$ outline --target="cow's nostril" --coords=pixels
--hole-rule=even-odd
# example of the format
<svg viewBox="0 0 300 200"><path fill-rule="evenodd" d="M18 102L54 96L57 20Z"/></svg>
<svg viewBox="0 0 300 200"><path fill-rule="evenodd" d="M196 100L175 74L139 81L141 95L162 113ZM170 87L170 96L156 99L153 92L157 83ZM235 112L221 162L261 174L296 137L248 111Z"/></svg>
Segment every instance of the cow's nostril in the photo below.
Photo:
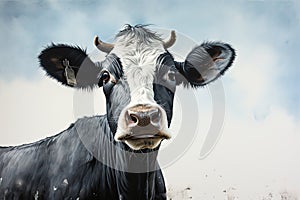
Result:
<svg viewBox="0 0 300 200"><path fill-rule="evenodd" d="M131 120L135 123L139 122L138 121L138 117L136 116L137 115L131 114L129 115Z"/></svg>
<svg viewBox="0 0 300 200"><path fill-rule="evenodd" d="M135 115L135 113L131 113L128 111L125 116L127 126L129 127L133 127L137 125L139 120L138 116Z"/></svg>
<svg viewBox="0 0 300 200"><path fill-rule="evenodd" d="M160 109L156 109L152 111L150 115L151 117L151 123L154 125L158 125L161 119L161 114L159 110Z"/></svg>

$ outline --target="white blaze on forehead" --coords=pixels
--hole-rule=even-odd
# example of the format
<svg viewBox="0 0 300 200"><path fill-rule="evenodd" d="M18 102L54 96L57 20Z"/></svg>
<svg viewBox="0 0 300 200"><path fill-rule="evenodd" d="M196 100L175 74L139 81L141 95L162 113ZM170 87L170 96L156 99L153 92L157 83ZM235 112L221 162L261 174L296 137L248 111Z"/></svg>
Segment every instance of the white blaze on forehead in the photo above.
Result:
<svg viewBox="0 0 300 200"><path fill-rule="evenodd" d="M125 36L121 36L116 39L114 48L111 53L115 54L119 57L123 67L124 74L129 86L131 95L131 100L130 104L136 104L143 103L141 104L151 103L155 103L154 98L153 86L154 78L154 73L156 69L156 63L157 59L161 54L165 52L164 48L161 41L153 39L149 41L145 42L139 40L135 38L129 38Z"/></svg>

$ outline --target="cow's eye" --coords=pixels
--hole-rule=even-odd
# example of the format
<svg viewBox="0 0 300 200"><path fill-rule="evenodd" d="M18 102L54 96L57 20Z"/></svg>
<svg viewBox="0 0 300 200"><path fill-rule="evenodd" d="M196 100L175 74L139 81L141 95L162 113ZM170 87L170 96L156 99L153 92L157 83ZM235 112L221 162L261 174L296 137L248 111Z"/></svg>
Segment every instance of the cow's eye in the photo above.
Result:
<svg viewBox="0 0 300 200"><path fill-rule="evenodd" d="M175 81L176 79L176 73L173 71L169 71L168 75L168 79L172 81Z"/></svg>
<svg viewBox="0 0 300 200"><path fill-rule="evenodd" d="M110 76L109 72L105 71L101 74L101 78L99 79L101 79L103 83L107 83L109 81L110 77Z"/></svg>

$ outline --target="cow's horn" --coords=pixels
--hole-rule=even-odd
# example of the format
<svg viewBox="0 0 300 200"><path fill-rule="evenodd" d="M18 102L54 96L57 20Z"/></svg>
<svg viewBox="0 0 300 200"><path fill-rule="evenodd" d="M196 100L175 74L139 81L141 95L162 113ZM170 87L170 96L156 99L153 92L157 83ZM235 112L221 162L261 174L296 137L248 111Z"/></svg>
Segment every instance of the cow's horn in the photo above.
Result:
<svg viewBox="0 0 300 200"><path fill-rule="evenodd" d="M163 45L165 49L167 49L174 45L174 44L176 40L176 35L174 30L172 30L171 33L171 35L168 41L163 42Z"/></svg>
<svg viewBox="0 0 300 200"><path fill-rule="evenodd" d="M95 46L101 51L106 52L104 53L109 53L114 47L114 45L109 43L106 43L100 40L98 36L95 36L94 41Z"/></svg>

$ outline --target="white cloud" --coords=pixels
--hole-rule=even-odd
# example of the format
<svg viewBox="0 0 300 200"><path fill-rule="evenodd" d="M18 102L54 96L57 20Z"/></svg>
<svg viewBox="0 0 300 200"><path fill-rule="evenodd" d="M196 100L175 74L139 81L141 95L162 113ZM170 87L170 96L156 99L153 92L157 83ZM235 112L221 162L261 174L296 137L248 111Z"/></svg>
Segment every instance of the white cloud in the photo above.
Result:
<svg viewBox="0 0 300 200"><path fill-rule="evenodd" d="M79 117L83 115L83 113L74 113L77 109L74 110L73 103L76 94L73 89L62 86L54 80L45 77L35 81L29 81L22 79L18 79L7 83L0 79L0 97L1 101L0 108L1 112L0 117L1 124L0 139L1 137L0 145L17 145L25 143L33 142L58 133L65 129ZM80 92L81 94L86 95L95 99L94 108L95 108L94 113L105 113L105 103L104 98L101 94L102 90L89 94L88 92Z"/></svg>
<svg viewBox="0 0 300 200"><path fill-rule="evenodd" d="M277 83L275 81L278 75L278 71L275 70L278 63L277 59L278 57L278 53L272 46L263 44L258 44L253 47L245 46L239 46L236 48L244 50L238 52L237 62L235 62L234 66L228 74L232 79L235 84L236 89L233 91L238 93L236 96L242 104L243 109L247 109L247 111L255 109L255 107L259 106L265 103L265 101L270 101L267 103L277 103L275 98L279 96L279 93L275 93Z"/></svg>

